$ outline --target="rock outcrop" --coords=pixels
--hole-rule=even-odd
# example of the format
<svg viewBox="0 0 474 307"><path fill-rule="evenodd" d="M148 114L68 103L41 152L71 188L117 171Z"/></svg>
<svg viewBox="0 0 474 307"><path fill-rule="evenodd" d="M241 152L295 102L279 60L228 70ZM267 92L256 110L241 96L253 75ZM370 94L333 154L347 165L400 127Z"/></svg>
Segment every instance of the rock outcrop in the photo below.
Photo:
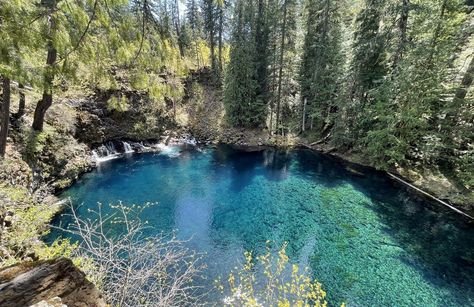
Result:
<svg viewBox="0 0 474 307"><path fill-rule="evenodd" d="M0 271L0 306L5 307L29 306L39 304L38 306L49 306L53 301L58 303L58 298L60 298L59 302L70 307L98 307L107 306L101 295L90 281L87 280L85 274L75 267L70 259L60 258L59 259L36 262L27 262L17 265L5 268Z"/></svg>

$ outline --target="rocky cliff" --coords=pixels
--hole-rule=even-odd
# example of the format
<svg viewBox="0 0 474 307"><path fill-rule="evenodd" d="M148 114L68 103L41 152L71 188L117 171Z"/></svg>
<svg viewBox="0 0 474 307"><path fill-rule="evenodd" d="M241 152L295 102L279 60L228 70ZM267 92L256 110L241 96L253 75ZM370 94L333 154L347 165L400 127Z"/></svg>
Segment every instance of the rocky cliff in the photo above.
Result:
<svg viewBox="0 0 474 307"><path fill-rule="evenodd" d="M26 262L5 268L0 271L0 306L7 307L29 306L33 305L38 306L57 306L62 304L72 307L105 307L106 305L101 295L96 289L92 283L86 279L85 274L78 270L69 259L61 258L55 260L34 262Z"/></svg>

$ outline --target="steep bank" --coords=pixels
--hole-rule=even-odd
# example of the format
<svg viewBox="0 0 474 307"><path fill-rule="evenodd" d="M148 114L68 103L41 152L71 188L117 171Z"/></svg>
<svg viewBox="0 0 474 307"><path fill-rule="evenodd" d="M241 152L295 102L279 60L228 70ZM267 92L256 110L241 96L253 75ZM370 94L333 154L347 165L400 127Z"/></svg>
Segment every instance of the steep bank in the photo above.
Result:
<svg viewBox="0 0 474 307"><path fill-rule="evenodd" d="M178 137L190 133L199 143L208 144L221 143L252 146L306 146L318 151L339 157L347 161L371 167L375 167L374 163L356 151L344 150L333 145L330 138L325 138L315 142L301 135L289 134L282 136L270 135L267 129L246 129L232 127L226 123L225 110L222 100L221 90L212 83L209 70L200 70L183 80L184 94L174 110L171 103L164 109L156 109L150 108L150 102L145 95L135 92L125 92L125 96L129 97L129 106L126 111L120 112L108 109L106 101L114 93L107 93L103 96L99 95L93 100L89 100L78 107L78 127L76 137L87 144L92 148L111 140L117 140L120 148L121 140L158 142L171 136ZM454 177L442 171L435 165L426 165L415 161L410 164L390 167L386 170L395 174L408 182L434 196L472 215L474 214L474 192L466 188Z"/></svg>

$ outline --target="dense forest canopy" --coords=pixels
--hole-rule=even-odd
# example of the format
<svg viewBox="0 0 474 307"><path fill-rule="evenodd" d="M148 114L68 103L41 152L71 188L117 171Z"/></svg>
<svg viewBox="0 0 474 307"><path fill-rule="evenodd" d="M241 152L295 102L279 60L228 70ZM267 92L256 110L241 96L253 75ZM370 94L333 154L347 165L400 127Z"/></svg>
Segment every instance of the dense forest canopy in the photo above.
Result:
<svg viewBox="0 0 474 307"><path fill-rule="evenodd" d="M456 178L467 188L474 186L474 106L470 89L474 72L471 3L461 0L184 0L1 0L0 5L0 73L2 77L2 95L0 135L0 154L4 156L10 120L21 118L24 113L25 88L40 94L31 125L34 131L44 130L44 119L57 94L74 89L117 89L117 75L124 72L134 88L146 92L158 104L163 104L165 97L183 97L183 85L163 81L166 75L185 77L203 67L211 69L213 85L220 91L225 106L227 124L237 127L265 129L275 137L297 134L312 142L324 143L340 150L357 153L379 168L427 166L440 168ZM12 89L19 92L19 110L10 110ZM110 107L123 108L126 103L123 97L115 97Z"/></svg>

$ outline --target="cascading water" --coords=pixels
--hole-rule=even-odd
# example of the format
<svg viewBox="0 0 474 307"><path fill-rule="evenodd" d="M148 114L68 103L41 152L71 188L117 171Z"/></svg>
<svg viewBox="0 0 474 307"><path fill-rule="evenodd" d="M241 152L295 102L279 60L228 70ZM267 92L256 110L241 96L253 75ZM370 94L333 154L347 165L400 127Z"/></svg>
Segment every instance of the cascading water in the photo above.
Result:
<svg viewBox="0 0 474 307"><path fill-rule="evenodd" d="M104 146L106 146L108 155L112 155L117 154L117 151L113 142L109 142Z"/></svg>
<svg viewBox="0 0 474 307"><path fill-rule="evenodd" d="M196 146L197 143L195 139L189 136L178 139L175 139L169 142L169 146L163 143L152 144L141 142L131 142L121 141L122 145L118 147L120 151L117 150L116 141L110 141L100 146L92 151L92 155L94 160L99 163L122 157L125 154L148 152L158 152L162 155L165 155L173 158L181 155L181 146L184 145Z"/></svg>
<svg viewBox="0 0 474 307"><path fill-rule="evenodd" d="M134 151L129 143L125 142L122 142L124 149L124 150L126 154L131 153L135 152Z"/></svg>
<svg viewBox="0 0 474 307"><path fill-rule="evenodd" d="M102 145L95 150L92 151L93 158L97 162L95 163L99 163L117 158L121 156L121 155L116 149L115 144L111 141L103 145Z"/></svg>

